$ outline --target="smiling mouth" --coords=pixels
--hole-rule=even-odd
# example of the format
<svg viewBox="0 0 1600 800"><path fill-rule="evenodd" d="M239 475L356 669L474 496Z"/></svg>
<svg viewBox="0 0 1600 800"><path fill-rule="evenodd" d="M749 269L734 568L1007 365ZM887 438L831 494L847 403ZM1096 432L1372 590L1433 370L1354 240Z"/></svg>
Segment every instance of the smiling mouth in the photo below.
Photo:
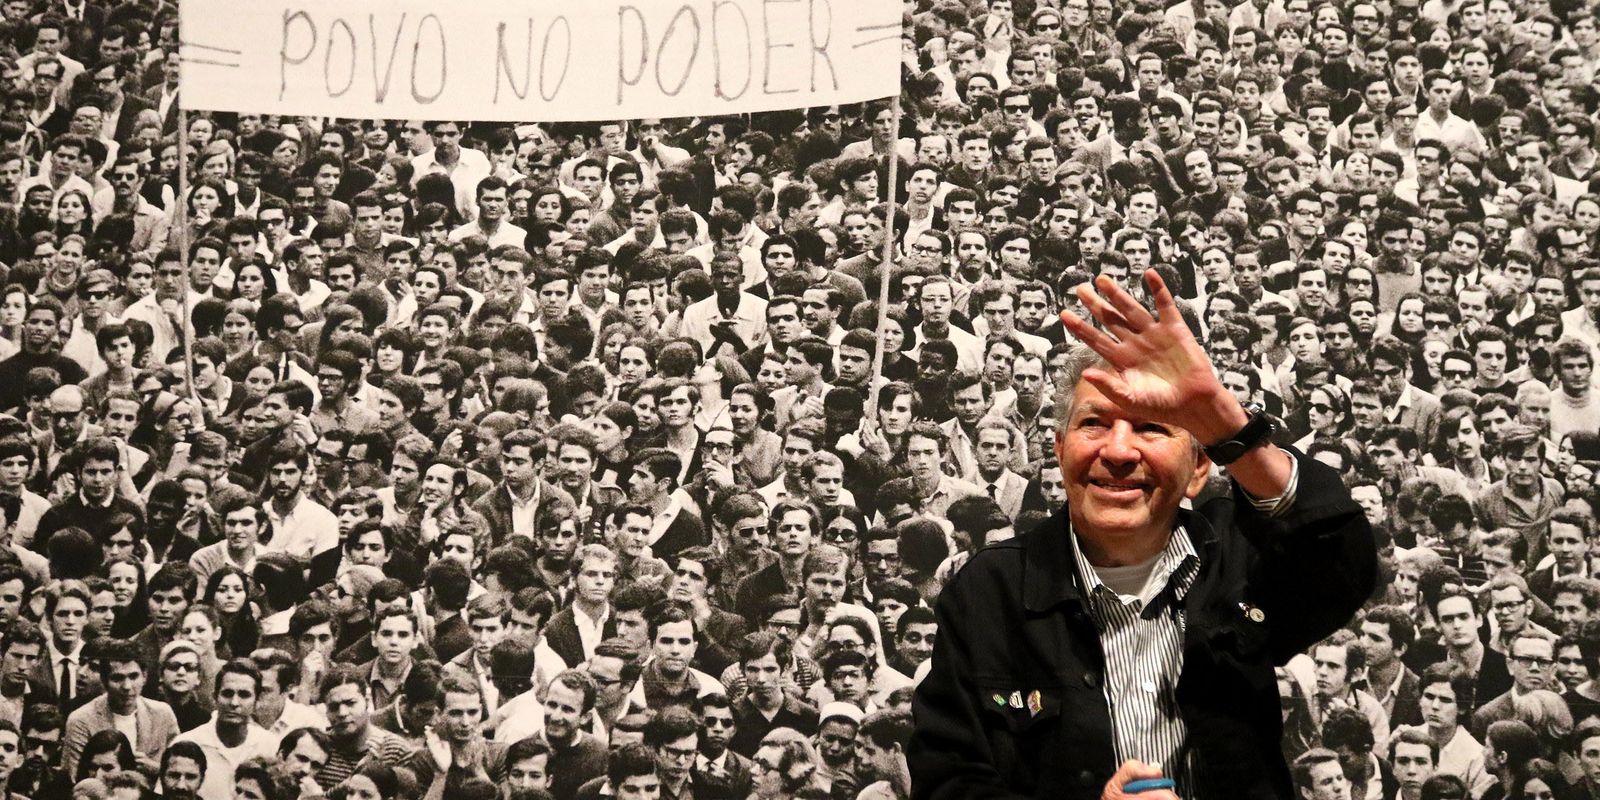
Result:
<svg viewBox="0 0 1600 800"><path fill-rule="evenodd" d="M1089 484L1104 491L1115 492L1143 491L1148 487L1146 483L1131 481L1120 481L1109 479L1090 479Z"/></svg>

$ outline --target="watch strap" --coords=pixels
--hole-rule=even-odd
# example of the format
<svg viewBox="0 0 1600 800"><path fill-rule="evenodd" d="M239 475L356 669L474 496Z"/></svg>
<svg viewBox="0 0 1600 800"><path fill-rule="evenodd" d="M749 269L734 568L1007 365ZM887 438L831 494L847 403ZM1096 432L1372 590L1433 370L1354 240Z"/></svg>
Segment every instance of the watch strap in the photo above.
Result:
<svg viewBox="0 0 1600 800"><path fill-rule="evenodd" d="M1218 466L1226 466L1237 460L1250 450L1268 441L1273 431L1273 423L1262 407L1253 403L1244 407L1249 414L1249 420L1236 434L1221 442L1204 448L1207 457Z"/></svg>

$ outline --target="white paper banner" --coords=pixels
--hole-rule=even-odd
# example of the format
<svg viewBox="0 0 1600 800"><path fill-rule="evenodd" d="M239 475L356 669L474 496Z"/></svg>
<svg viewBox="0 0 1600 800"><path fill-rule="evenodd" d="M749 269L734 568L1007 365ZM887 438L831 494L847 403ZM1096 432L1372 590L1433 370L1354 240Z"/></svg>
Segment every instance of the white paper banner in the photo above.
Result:
<svg viewBox="0 0 1600 800"><path fill-rule="evenodd" d="M541 2L476 0L181 0L180 7L184 62L180 100L189 109L324 116L517 121L568 121L739 113L863 101L898 94L902 0L545 0Z"/></svg>

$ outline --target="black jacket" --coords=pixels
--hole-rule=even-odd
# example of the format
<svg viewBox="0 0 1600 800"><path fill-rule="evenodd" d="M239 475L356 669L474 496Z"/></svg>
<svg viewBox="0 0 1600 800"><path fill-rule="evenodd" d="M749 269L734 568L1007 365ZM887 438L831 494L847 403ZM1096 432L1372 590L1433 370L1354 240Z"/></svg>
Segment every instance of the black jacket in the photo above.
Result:
<svg viewBox="0 0 1600 800"><path fill-rule="evenodd" d="M1103 690L1104 654L1074 564L1064 509L1032 533L980 549L946 587L936 606L939 633L930 671L913 698L916 729L908 748L913 798L1097 798L1117 767L1112 724ZM1292 797L1291 778L1280 749L1281 715L1274 669L1346 623L1373 590L1377 568L1375 544L1367 521L1331 468L1298 454L1300 465L1299 489L1293 509L1283 520L1266 518L1236 492L1179 513L1200 558L1199 570L1182 603L1186 621L1183 665L1176 696L1187 727L1195 798L1234 800ZM992 698L1030 695L1038 691L1038 713ZM1259 623L1248 612L1265 612Z"/></svg>

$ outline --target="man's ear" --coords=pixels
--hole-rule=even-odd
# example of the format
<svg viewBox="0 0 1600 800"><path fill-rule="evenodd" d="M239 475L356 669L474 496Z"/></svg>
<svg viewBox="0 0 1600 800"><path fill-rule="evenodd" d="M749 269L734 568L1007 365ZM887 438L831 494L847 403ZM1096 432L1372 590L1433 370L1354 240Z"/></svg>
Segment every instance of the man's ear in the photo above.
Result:
<svg viewBox="0 0 1600 800"><path fill-rule="evenodd" d="M1212 463L1196 442L1195 446L1196 462L1189 482L1185 490L1185 496L1190 499L1195 498L1204 487L1209 477Z"/></svg>

